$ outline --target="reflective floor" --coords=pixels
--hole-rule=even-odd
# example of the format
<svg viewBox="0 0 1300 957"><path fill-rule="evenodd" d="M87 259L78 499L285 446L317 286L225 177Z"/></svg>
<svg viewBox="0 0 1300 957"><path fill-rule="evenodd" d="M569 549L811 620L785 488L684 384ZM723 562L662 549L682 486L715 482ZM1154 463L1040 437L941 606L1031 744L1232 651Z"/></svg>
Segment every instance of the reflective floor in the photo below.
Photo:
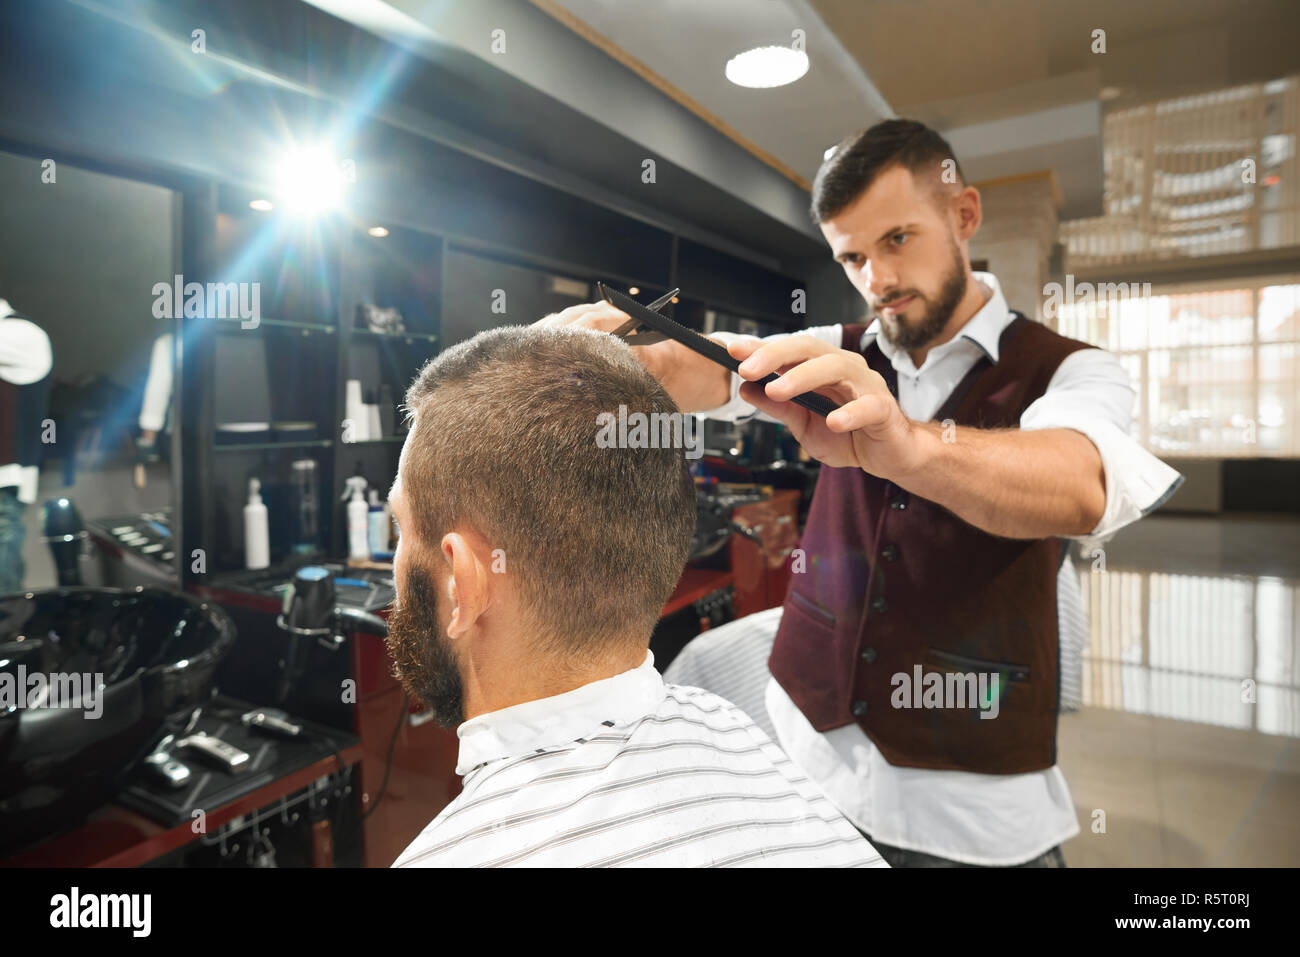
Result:
<svg viewBox="0 0 1300 957"><path fill-rule="evenodd" d="M1093 629L1084 658L1083 711L1061 716L1058 758L1074 795L1082 833L1064 848L1070 866L1300 866L1300 578L1300 520L1270 517L1244 519L1153 517L1118 535L1090 564L1081 562L1080 575Z"/></svg>

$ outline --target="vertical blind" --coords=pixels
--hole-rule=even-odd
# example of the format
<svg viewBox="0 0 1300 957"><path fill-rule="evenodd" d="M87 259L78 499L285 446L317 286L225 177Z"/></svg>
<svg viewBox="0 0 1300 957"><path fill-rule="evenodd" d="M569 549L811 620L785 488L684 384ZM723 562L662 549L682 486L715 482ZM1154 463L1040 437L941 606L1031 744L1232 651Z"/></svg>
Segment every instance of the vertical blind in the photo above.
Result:
<svg viewBox="0 0 1300 957"><path fill-rule="evenodd" d="M1061 223L1061 238L1066 247L1069 270L1077 272L1104 265L1167 260L1300 245L1300 168L1295 142L1300 125L1300 78L1290 77L1112 111L1103 119L1104 215Z"/></svg>

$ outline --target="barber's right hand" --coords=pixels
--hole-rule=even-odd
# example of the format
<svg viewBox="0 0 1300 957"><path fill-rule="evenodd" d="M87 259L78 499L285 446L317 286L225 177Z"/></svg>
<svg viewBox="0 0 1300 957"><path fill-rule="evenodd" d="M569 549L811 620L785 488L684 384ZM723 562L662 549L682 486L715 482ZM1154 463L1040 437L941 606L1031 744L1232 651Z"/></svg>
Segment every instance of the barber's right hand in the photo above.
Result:
<svg viewBox="0 0 1300 957"><path fill-rule="evenodd" d="M685 412L710 410L724 404L730 397L730 371L671 339L649 345L630 347L633 354L661 384L680 409ZM538 320L535 325L541 327L573 326L611 332L630 319L627 314L605 301L576 305Z"/></svg>

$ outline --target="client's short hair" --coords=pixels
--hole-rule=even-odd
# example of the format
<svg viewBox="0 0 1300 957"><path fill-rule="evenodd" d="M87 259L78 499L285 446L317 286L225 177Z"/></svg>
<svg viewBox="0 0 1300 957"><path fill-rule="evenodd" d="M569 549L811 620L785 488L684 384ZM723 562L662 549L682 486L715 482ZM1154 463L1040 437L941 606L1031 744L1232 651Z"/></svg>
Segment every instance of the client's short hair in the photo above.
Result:
<svg viewBox="0 0 1300 957"><path fill-rule="evenodd" d="M400 476L410 524L421 542L434 549L445 532L468 527L502 550L506 570L545 648L557 653L593 651L617 637L643 631L647 639L684 568L695 523L695 493L682 448L598 448L600 413L677 413L673 400L621 342L607 333L568 327L511 326L489 330L448 349L425 365L405 395L406 408L414 418Z"/></svg>

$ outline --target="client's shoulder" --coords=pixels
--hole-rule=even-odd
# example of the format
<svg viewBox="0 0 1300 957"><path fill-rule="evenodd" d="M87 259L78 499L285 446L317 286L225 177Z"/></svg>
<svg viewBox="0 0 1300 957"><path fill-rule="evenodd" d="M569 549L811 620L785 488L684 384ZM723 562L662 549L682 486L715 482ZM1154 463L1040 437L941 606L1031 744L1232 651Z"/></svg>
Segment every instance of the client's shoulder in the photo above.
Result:
<svg viewBox="0 0 1300 957"><path fill-rule="evenodd" d="M769 738L746 712L730 701L708 690L688 685L665 684L666 695L653 716L646 723L670 728L676 733L691 733L704 738L768 742Z"/></svg>

